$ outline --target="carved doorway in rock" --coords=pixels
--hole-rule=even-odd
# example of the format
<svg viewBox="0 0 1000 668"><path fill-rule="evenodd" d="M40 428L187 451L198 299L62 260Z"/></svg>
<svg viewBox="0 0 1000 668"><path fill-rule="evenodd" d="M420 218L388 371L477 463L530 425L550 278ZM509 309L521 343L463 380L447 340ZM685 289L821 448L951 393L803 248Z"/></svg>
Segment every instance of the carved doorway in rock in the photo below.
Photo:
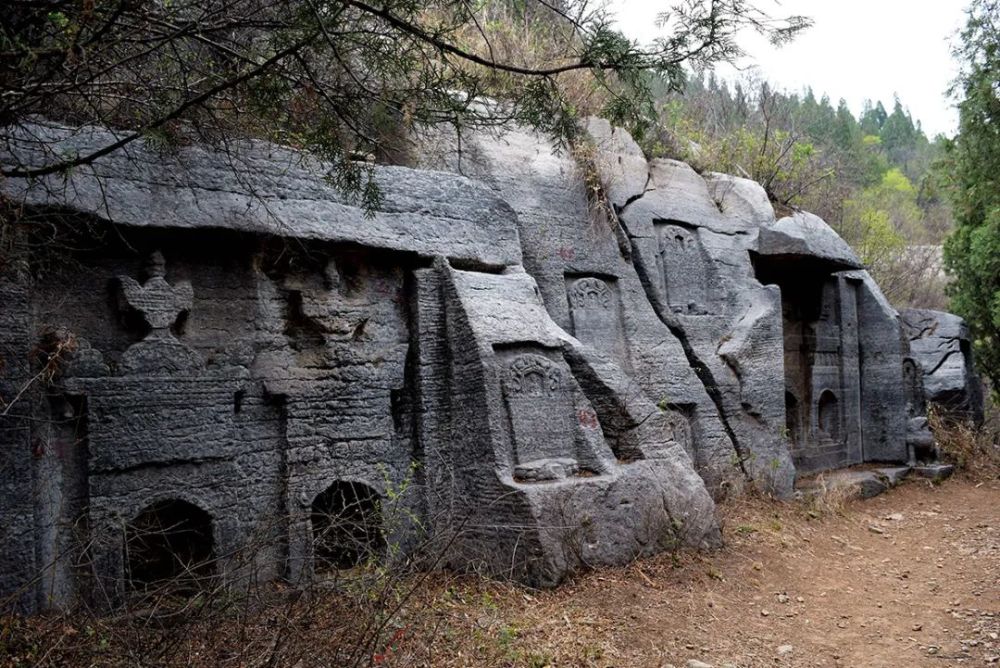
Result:
<svg viewBox="0 0 1000 668"><path fill-rule="evenodd" d="M338 481L316 496L311 506L311 520L313 536L314 571L319 572L351 568L382 556L387 546L383 530L381 498L374 489L360 482Z"/></svg>
<svg viewBox="0 0 1000 668"><path fill-rule="evenodd" d="M841 415L839 401L834 393L830 390L824 390L821 395L817 405L818 421L818 426L822 435L836 442L841 439Z"/></svg>
<svg viewBox="0 0 1000 668"><path fill-rule="evenodd" d="M824 270L821 264L793 258L757 257L755 266L758 279L765 284L777 285L781 289L783 330L786 430L793 459L798 472L804 474L861 463L860 350L855 286L849 280Z"/></svg>
<svg viewBox="0 0 1000 668"><path fill-rule="evenodd" d="M125 528L124 563L126 580L131 591L146 591L152 589L168 588L177 593L190 593L207 588L216 573L212 520L210 514L193 504L180 500L166 500L150 505L139 513Z"/></svg>

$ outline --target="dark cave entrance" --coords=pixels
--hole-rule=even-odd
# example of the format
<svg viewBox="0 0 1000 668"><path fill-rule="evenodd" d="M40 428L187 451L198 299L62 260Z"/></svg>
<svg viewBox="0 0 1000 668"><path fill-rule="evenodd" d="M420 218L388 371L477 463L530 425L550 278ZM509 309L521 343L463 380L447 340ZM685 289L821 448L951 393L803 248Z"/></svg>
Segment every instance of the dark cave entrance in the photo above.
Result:
<svg viewBox="0 0 1000 668"><path fill-rule="evenodd" d="M814 391L813 372L817 347L817 324L821 317L824 283L829 274L817 272L805 263L791 259L757 258L755 264L757 277L762 283L776 285L781 289L784 360L786 434L792 454L798 467L801 452L808 448L814 439L815 424L813 419Z"/></svg>
<svg viewBox="0 0 1000 668"><path fill-rule="evenodd" d="M372 559L381 558L386 546L382 523L381 499L374 489L362 483L346 481L338 481L316 496L313 502L311 517L314 551L314 567L317 572L352 568Z"/></svg>
<svg viewBox="0 0 1000 668"><path fill-rule="evenodd" d="M793 450L800 441L802 436L802 417L800 413L800 404L796 397L790 392L785 390L786 436Z"/></svg>
<svg viewBox="0 0 1000 668"><path fill-rule="evenodd" d="M138 514L126 528L124 551L125 576L132 591L142 591L154 588L169 588L179 593L191 593L206 588L215 574L215 558L213 544L213 532L211 516L199 507L181 500L167 500L151 505Z"/></svg>
<svg viewBox="0 0 1000 668"><path fill-rule="evenodd" d="M811 257L758 255L753 258L756 276L761 283L778 286L781 293L785 399L785 432L792 458L799 473L808 473L860 463L861 431L859 406L861 361L856 285L850 277L844 278L835 273L841 268Z"/></svg>

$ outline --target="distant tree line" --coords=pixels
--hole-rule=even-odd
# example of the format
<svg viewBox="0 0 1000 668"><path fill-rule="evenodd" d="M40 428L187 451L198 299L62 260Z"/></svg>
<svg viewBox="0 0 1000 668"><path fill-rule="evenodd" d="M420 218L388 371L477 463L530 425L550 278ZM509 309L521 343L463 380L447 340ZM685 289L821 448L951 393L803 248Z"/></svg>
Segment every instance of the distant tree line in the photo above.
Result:
<svg viewBox="0 0 1000 668"><path fill-rule="evenodd" d="M939 246L951 227L951 213L934 166L941 158L946 141L942 136L931 140L897 97L888 111L882 102L867 102L857 117L842 99L835 107L827 96L817 97L811 88L801 94L777 90L764 80L749 78L731 83L707 71L690 75L679 93L660 88L657 97L659 132L648 135L645 148L652 154L683 158L701 169L731 173L758 180L781 212L797 206L820 215L853 246L895 304L936 307L946 306Z"/></svg>

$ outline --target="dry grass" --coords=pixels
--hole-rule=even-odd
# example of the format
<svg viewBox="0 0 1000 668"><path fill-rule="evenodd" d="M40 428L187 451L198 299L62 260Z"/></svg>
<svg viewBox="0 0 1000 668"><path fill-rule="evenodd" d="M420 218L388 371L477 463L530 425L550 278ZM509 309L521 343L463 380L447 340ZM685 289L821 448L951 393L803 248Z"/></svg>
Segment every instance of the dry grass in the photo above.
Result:
<svg viewBox="0 0 1000 668"><path fill-rule="evenodd" d="M841 515L850 502L857 500L860 496L860 491L857 486L846 481L833 479L824 474L819 474L814 480L816 487L801 501L806 511L814 516Z"/></svg>
<svg viewBox="0 0 1000 668"><path fill-rule="evenodd" d="M542 68L563 65L577 61L584 51L584 43L575 24L540 4L520 4L488 0L479 4L475 21L467 22L455 37L459 46L495 61L527 68ZM604 82L599 81L590 70L582 69L569 71L555 76L560 93L580 117L599 113L613 96ZM500 92L512 86L513 99L517 98L524 81L474 65L466 65L472 70L484 77ZM601 13L606 3L597 1L578 3L574 8L573 18L585 23L589 17Z"/></svg>
<svg viewBox="0 0 1000 668"><path fill-rule="evenodd" d="M737 600L744 606L786 582L772 562L801 553L813 556L824 535L834 542L826 548L839 560L866 537L872 504L856 500L855 491L819 477L820 492L797 502L778 502L752 493L722 503L718 511L727 546L718 553L669 552L624 566L579 573L556 590L542 591L472 575L387 569L373 562L302 590L278 583L237 592L221 587L209 594L164 602L152 609L137 607L109 612L84 609L27 618L10 614L0 616L0 666L239 666L438 667L481 666L542 668L546 666L602 667L632 664L638 653L652 660L669 651L658 645L640 649L632 641L637 623L656 628L666 608L686 602ZM945 422L935 415L931 419L944 456L962 467L960 476L976 481L1000 479L1000 420L994 409L981 429ZM917 518L927 507L922 499L905 513ZM673 651L693 643L675 637ZM950 483L978 490L979 483ZM660 631L648 630L647 637L659 637ZM861 525L859 535L848 535Z"/></svg>
<svg viewBox="0 0 1000 668"><path fill-rule="evenodd" d="M188 613L178 617L136 615L103 617L83 611L26 618L15 615L0 616L0 666L234 666L518 666L540 668L558 660L558 665L595 666L605 654L599 644L564 632L570 616L578 624L591 624L586 615L565 606L565 592L538 592L522 587L477 577L439 573L428 581L400 581L400 591L413 586L406 604L396 612L389 602L377 609L360 597L344 591L318 591L296 600L292 592L271 586L265 596L222 615ZM371 626L387 622L385 631L372 643Z"/></svg>
<svg viewBox="0 0 1000 668"><path fill-rule="evenodd" d="M929 423L934 434L944 460L955 465L960 474L974 480L994 480L1000 478L1000 408L988 401L984 423L978 427L967 422L949 420L933 409L928 412Z"/></svg>
<svg viewBox="0 0 1000 668"><path fill-rule="evenodd" d="M721 586L727 578L713 554L679 550L614 568L605 568L579 574L555 590L540 591L479 576L436 572L431 574L383 568L374 563L339 573L335 578L301 590L278 583L240 593L222 587L187 598L154 597L157 602L104 612L81 608L69 612L28 617L0 615L0 666L238 666L439 667L480 666L542 668L546 666L590 667L620 665L630 659L619 640L631 622L594 603L595 592L605 590L666 593L672 587L699 590ZM748 542L770 544L779 549L799 544L799 528L845 507L847 500L836 487L813 501L784 504L755 494L721 504L718 513L731 551Z"/></svg>

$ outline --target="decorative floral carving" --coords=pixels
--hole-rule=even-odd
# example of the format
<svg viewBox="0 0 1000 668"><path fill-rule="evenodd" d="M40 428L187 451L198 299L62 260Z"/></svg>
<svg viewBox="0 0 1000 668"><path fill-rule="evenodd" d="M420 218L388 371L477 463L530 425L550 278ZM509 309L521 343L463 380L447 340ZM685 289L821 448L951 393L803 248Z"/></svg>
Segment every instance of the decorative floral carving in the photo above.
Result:
<svg viewBox="0 0 1000 668"><path fill-rule="evenodd" d="M130 306L140 312L152 330L147 338L152 339L172 339L169 330L182 312L190 310L193 300L193 292L190 282L181 282L172 287L165 279L165 262L162 254L157 250L150 256L147 267L149 278L141 285L129 276L119 276L123 296Z"/></svg>
<svg viewBox="0 0 1000 668"><path fill-rule="evenodd" d="M592 277L587 277L576 280L569 289L569 301L573 308L598 308L608 309L611 305L611 292L608 286L603 280Z"/></svg>
<svg viewBox="0 0 1000 668"><path fill-rule="evenodd" d="M539 355L529 354L524 354L517 357L509 364L508 369L507 387L511 393L533 396L540 396L557 391L562 383L562 374L559 368L552 362L546 358Z"/></svg>

